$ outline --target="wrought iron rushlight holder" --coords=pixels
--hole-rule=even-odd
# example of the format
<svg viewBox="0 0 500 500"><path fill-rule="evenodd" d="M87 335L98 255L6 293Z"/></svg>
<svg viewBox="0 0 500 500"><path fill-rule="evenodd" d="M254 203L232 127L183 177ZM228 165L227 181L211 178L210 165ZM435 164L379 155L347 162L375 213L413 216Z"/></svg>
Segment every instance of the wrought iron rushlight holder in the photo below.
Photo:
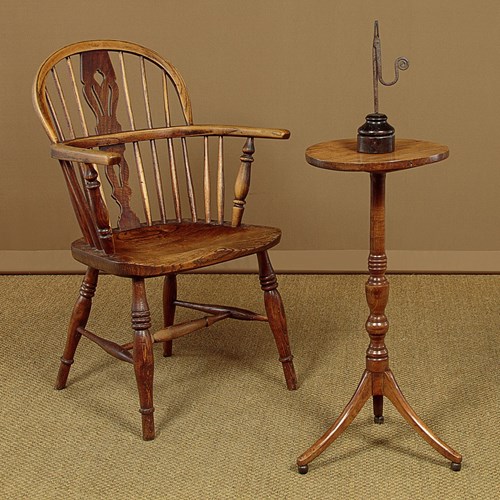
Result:
<svg viewBox="0 0 500 500"><path fill-rule="evenodd" d="M358 129L357 142L357 151L361 153L369 153L373 154L393 152L395 147L395 129L388 123L386 115L379 112L378 82L385 86L394 86L399 79L399 71L408 69L409 65L408 59L404 57L398 57L394 63L395 74L394 78L391 82L387 82L383 79L382 72L381 45L379 31L378 21L374 22L374 33L372 53L373 69L373 80L374 112L367 115L365 123Z"/></svg>

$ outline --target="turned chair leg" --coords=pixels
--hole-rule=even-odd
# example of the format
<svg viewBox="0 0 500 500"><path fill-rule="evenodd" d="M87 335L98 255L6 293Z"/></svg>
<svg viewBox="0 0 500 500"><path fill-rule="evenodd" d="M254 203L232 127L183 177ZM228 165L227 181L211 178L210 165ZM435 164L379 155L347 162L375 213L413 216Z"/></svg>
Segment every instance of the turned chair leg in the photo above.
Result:
<svg viewBox="0 0 500 500"><path fill-rule="evenodd" d="M89 267L86 273L80 288L80 294L73 309L68 329L66 344L62 357L55 385L56 389L60 390L65 388L71 365L73 364L74 360L73 358L80 339L82 335L76 330L80 327L85 328L87 322L90 314L92 301L97 285L99 271Z"/></svg>
<svg viewBox="0 0 500 500"><path fill-rule="evenodd" d="M176 307L174 302L177 298L177 282L175 274L165 275L163 287L163 308L164 328L173 325L174 321ZM163 343L163 355L169 358L172 354L172 340L168 340Z"/></svg>
<svg viewBox="0 0 500 500"><path fill-rule="evenodd" d="M132 316L132 327L134 331L133 352L133 361L140 402L140 412L142 416L142 434L144 440L151 440L155 438L153 395L153 378L154 370L153 345L150 333L151 321L149 308L146 297L146 292L144 279L140 278L133 278L133 285Z"/></svg>
<svg viewBox="0 0 500 500"><path fill-rule="evenodd" d="M261 288L264 292L264 297L265 307L270 327L274 336L280 358L279 359L282 364L288 390L295 390L297 387L297 379L293 363L293 356L290 348L286 320L285 312L281 297L277 289L278 285L277 280L268 255L267 251L257 253L259 268L259 275Z"/></svg>

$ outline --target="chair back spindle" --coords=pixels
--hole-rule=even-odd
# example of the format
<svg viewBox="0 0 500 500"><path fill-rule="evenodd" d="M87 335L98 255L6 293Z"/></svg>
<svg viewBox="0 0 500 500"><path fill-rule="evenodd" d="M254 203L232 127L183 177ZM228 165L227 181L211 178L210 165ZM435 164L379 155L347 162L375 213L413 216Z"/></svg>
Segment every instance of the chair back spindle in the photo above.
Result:
<svg viewBox="0 0 500 500"><path fill-rule="evenodd" d="M62 107L67 126L68 126L70 138L74 138L75 135L71 118L68 110L67 103L66 99L65 99L63 90L57 73L56 68L53 68L51 72L52 72L53 78Z"/></svg>
<svg viewBox="0 0 500 500"><path fill-rule="evenodd" d="M223 137L219 135L218 148L218 157L217 180L217 199L218 217L217 219L219 224L222 224L224 220L224 207L225 205L224 200L225 196L224 173L224 160Z"/></svg>
<svg viewBox="0 0 500 500"><path fill-rule="evenodd" d="M205 222L210 223L211 221L211 208L210 204L211 194L210 175L209 154L209 147L208 138L206 135L204 138L204 171L203 180L204 192Z"/></svg>
<svg viewBox="0 0 500 500"><path fill-rule="evenodd" d="M189 205L192 219L193 223L198 221L197 214L193 183L189 158L186 137L181 137L182 150L184 162L187 190Z"/></svg>
<svg viewBox="0 0 500 500"><path fill-rule="evenodd" d="M177 173L177 167L174 152L173 141L171 138L167 138L168 157L169 161L170 169L172 193L174 205L176 221L181 223L182 217L182 213L179 188L179 183ZM167 74L164 72L162 80L163 99L165 123L166 127L171 127L171 120L168 87L168 81ZM188 118L186 123L192 123L192 117Z"/></svg>
<svg viewBox="0 0 500 500"><path fill-rule="evenodd" d="M166 214L165 202L162 187L162 181L158 154L155 141L151 139L150 143L155 183L155 189L158 200L160 213L161 222L164 223L167 221ZM142 83L148 128L153 128L153 124L147 79L144 56L140 58L141 64L141 73Z"/></svg>
<svg viewBox="0 0 500 500"><path fill-rule="evenodd" d="M151 211L143 164L142 157L138 141L134 141L132 142L135 159L139 185L141 194L141 198L147 225L152 225ZM125 66L123 50L118 53L123 81L123 87L125 96L126 108L130 124L130 130L136 130L134 115L131 102L127 73Z"/></svg>

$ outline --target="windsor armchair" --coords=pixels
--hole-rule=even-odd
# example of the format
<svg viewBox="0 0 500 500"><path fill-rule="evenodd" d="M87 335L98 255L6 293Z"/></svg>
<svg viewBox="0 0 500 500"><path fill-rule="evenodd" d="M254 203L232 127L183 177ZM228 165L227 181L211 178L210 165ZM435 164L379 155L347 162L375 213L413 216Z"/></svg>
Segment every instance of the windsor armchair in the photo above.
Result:
<svg viewBox="0 0 500 500"><path fill-rule="evenodd" d="M274 336L288 389L296 389L296 378L288 337L285 313L267 250L280 242L280 229L241 223L249 188L255 138L288 139L288 130L216 125L194 125L189 95L182 77L172 65L153 51L132 43L119 41L87 41L64 47L49 57L38 70L33 89L34 107L51 142L51 156L59 160L82 236L71 244L73 257L88 267L69 324L66 343L56 381L57 390L65 387L78 343L82 335L94 342L112 356L133 365L139 394L143 440L154 439L153 372L153 343L163 343L163 356L172 355L172 340L225 319L267 321ZM257 255L260 283L264 296L265 315L236 307L188 302L177 298L177 274L253 254ZM100 271L132 280L132 341L119 344L86 329ZM163 276L163 308L164 328L150 333L151 319L146 293L145 278ZM225 143L228 137L238 137L244 141L238 172L234 174L234 201L226 203ZM206 313L202 318L176 324L174 319L176 307L185 307ZM192 147L199 147L200 153L192 154ZM225 208L230 209L230 217L226 217Z"/></svg>

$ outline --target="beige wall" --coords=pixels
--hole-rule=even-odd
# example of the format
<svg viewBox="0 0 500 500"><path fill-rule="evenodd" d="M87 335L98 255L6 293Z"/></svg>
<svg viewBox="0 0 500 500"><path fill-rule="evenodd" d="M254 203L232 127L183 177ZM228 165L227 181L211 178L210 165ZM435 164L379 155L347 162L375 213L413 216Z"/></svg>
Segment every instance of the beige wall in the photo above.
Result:
<svg viewBox="0 0 500 500"><path fill-rule="evenodd" d="M288 142L258 143L249 218L282 227L284 235L280 249L291 260L287 268L308 270L308 258L324 258L324 270L329 270L329 259L368 248L368 176L313 169L303 160L306 146L329 139L351 137L372 107L371 80L371 48L373 20L380 20L384 70L390 76L393 58L405 54L411 65L396 87L381 90L381 110L387 114L399 137L426 139L448 144L452 154L442 163L388 176L388 247L396 252L440 255L444 270L500 271L500 155L500 2L496 0L413 0L252 0L76 1L4 1L0 6L2 81L0 100L2 164L0 211L0 255L26 259L26 271L35 250L64 250L78 234L56 160L49 159L48 144L31 108L30 87L38 65L54 50L73 41L96 38L128 39L153 48L172 61L182 73L191 92L195 121L245 124L289 128L293 136ZM480 268L487 257L491 262L488 269Z"/></svg>

